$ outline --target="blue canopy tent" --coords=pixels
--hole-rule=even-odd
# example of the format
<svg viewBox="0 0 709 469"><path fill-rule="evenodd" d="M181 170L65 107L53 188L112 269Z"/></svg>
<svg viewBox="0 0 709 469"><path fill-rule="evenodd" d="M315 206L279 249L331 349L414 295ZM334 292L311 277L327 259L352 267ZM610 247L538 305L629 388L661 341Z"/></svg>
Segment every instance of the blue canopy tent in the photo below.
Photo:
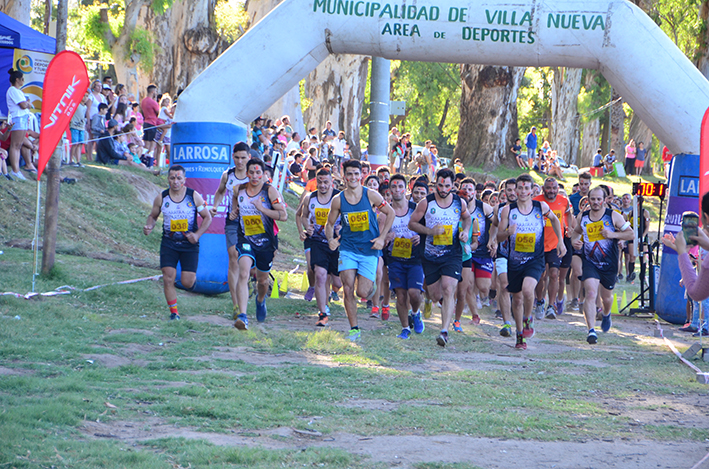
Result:
<svg viewBox="0 0 709 469"><path fill-rule="evenodd" d="M44 72L56 51L56 40L37 31L3 13L0 13L0 116L7 117L7 107L5 96L10 85L8 72L12 67L21 70L26 75L25 84L23 90L30 98L36 112L41 111L41 103Z"/></svg>

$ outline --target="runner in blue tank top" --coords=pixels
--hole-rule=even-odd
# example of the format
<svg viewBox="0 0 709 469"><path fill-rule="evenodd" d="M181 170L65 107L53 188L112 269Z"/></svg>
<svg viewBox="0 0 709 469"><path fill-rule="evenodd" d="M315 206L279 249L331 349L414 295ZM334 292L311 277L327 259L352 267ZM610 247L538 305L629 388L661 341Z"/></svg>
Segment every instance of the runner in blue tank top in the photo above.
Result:
<svg viewBox="0 0 709 469"><path fill-rule="evenodd" d="M466 202L453 192L455 175L450 169L443 168L437 172L435 191L420 201L411 217L409 229L427 237L424 242L423 265L428 291L434 301L442 301L441 317L442 321L441 332L437 339L438 345L445 347L448 341L448 329L454 313L456 287L461 278L462 264L462 249L459 240L464 243L468 240L471 221Z"/></svg>
<svg viewBox="0 0 709 469"><path fill-rule="evenodd" d="M358 340L361 336L357 320L357 306L355 296L355 280L357 280L356 293L360 298L371 298L374 294L378 260L385 243L386 235L391 228L395 215L393 210L376 191L370 191L361 186L361 166L359 160L348 160L343 165L344 177L346 185L344 191L333 197L325 230L326 236L331 250L339 250L338 266L343 287L345 309L351 328L348 338L352 341ZM376 207L387 217L380 234L374 207ZM342 227L339 240L334 237L334 229L339 216Z"/></svg>
<svg viewBox="0 0 709 469"><path fill-rule="evenodd" d="M500 215L498 238L500 242L509 239L508 264L508 291L514 295L512 308L517 330L517 349L526 349L526 339L534 336L533 313L536 286L544 270L544 232L545 218L549 219L557 237L557 254L562 258L567 250L564 244L559 221L546 203L532 200L533 182L531 175L523 174L517 178L516 192L517 201L505 206Z"/></svg>
<svg viewBox="0 0 709 469"><path fill-rule="evenodd" d="M266 183L265 166L264 162L257 158L251 158L246 165L249 182L234 191L230 219L239 221L237 228L238 239L237 248L239 255L239 275L237 285L238 316L233 326L240 330L248 329L247 311L249 294L248 284L251 276L251 269L255 266L257 283L256 316L258 322L264 322L267 316L266 295L269 284L269 274L277 245L277 238L274 228L274 221L287 221L287 213L282 197L276 188Z"/></svg>
<svg viewBox="0 0 709 469"><path fill-rule="evenodd" d="M143 231L146 236L151 233L161 212L163 213L163 234L160 252L160 263L163 274L164 294L170 310L170 319L180 319L177 307L177 297L175 288L176 268L179 261L181 268L181 283L184 288L189 290L193 287L196 280L199 252L199 239L203 233L207 231L212 221L209 210L204 206L204 201L200 194L190 189L185 187L185 169L179 165L173 165L168 172L169 189L158 195L155 200ZM201 226L197 226L197 213L203 218Z"/></svg>
<svg viewBox="0 0 709 469"><path fill-rule="evenodd" d="M508 283L508 264L507 253L509 241L499 242L495 256L495 266L497 278L497 289L496 296L498 299L499 312L503 320L503 324L499 332L502 337L510 337L512 334L512 327L511 323L512 319L510 295L507 289ZM515 202L517 198L516 191L516 178L509 178L502 184L501 191L505 197L506 202L502 202L495 207L492 224L499 229L500 217L503 208L509 203Z"/></svg>
<svg viewBox="0 0 709 469"><path fill-rule="evenodd" d="M611 320L612 292L617 278L618 262L618 240L632 240L634 235L629 222L625 221L621 214L610 209L604 204L605 192L601 187L596 187L590 191L588 196L591 209L578 215L572 243L576 249L583 249L583 270L582 280L586 296L584 304L584 313L588 328L587 343L592 344L597 343L597 335L595 331L597 297L600 283L600 293L603 304L602 331L607 333L611 326Z"/></svg>
<svg viewBox="0 0 709 469"><path fill-rule="evenodd" d="M455 319L453 325L455 332L462 332L462 326L460 322L466 303L472 315L472 323L476 325L480 323L475 295L475 286L479 292L482 299L487 297L490 289L492 273L494 266L490 253L497 249L497 227L492 226L493 209L490 205L476 199L476 181L470 177L461 181L459 194L466 202L473 221L470 229L468 242L463 245L462 264L462 279L457 288L456 299Z"/></svg>
<svg viewBox="0 0 709 469"><path fill-rule="evenodd" d="M239 271L238 259L239 255L236 246L238 242L238 235L237 230L238 220L230 220L229 215L232 209L232 202L234 190L238 192L240 186L248 182L246 171L246 164L250 157L250 148L247 143L242 141L234 144L232 157L235 166L222 173L219 186L213 197L213 203L210 213L214 220L222 218L224 226L223 228L226 240L228 257L228 282L233 308L233 320L238 315L237 286ZM220 227L212 226L213 230ZM223 207L221 202L225 202Z"/></svg>

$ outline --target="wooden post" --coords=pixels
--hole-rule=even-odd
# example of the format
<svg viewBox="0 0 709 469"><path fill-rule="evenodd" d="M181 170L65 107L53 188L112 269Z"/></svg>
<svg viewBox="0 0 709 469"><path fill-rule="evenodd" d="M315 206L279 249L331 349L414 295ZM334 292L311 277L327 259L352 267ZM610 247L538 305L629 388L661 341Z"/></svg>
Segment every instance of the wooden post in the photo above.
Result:
<svg viewBox="0 0 709 469"><path fill-rule="evenodd" d="M52 270L55 260L58 217L59 198L60 190L60 173L62 146L61 141L49 161L45 169L44 173L47 177L47 189L45 205L45 215L42 264L42 273L47 274ZM68 9L67 0L59 0L57 8L57 23L56 54L66 49Z"/></svg>

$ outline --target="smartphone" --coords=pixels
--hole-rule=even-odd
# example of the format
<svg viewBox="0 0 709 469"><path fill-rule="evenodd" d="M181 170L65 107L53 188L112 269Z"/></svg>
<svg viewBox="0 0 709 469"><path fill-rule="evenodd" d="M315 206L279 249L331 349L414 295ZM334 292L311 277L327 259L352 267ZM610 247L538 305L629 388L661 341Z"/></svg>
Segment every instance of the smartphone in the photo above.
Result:
<svg viewBox="0 0 709 469"><path fill-rule="evenodd" d="M682 232L684 236L686 242L688 246L693 246L697 244L697 242L690 239L690 236L697 236L698 234L699 217L697 213L690 211L685 211L682 216Z"/></svg>

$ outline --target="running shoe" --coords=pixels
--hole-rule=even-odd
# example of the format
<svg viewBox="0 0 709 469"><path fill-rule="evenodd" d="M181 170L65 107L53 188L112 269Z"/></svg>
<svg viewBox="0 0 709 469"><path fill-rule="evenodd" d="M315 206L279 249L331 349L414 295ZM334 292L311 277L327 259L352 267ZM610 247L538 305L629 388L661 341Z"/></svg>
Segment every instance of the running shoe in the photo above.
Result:
<svg viewBox="0 0 709 469"><path fill-rule="evenodd" d="M12 177L19 180L26 181L27 179L22 173L21 175L21 171L19 172L13 172L11 171L10 173Z"/></svg>
<svg viewBox="0 0 709 469"><path fill-rule="evenodd" d="M601 328L604 333L609 331L612 326L612 322L611 315L610 313L606 316L602 316Z"/></svg>
<svg viewBox="0 0 709 469"><path fill-rule="evenodd" d="M265 322L266 317L267 315L266 300L264 297L264 299L260 304L257 299L256 302L256 317L258 322L261 323Z"/></svg>
<svg viewBox="0 0 709 469"><path fill-rule="evenodd" d="M554 306L550 305L549 305L546 310L545 317L547 319L556 319L556 310Z"/></svg>
<svg viewBox="0 0 709 469"><path fill-rule="evenodd" d="M523 323L523 335L525 339L533 338L535 333L534 328L534 321L533 317L528 317L530 318L524 318Z"/></svg>
<svg viewBox="0 0 709 469"><path fill-rule="evenodd" d="M485 297L482 302L482 306L485 307L489 307L490 305L490 299L489 297Z"/></svg>
<svg viewBox="0 0 709 469"><path fill-rule="evenodd" d="M556 310L556 316L559 316L563 314L564 310L565 303L563 297L562 300L557 301L555 302Z"/></svg>
<svg viewBox="0 0 709 469"><path fill-rule="evenodd" d="M510 323L504 323L501 328L499 332L500 336L505 337L509 337L512 335L511 330L512 328Z"/></svg>
<svg viewBox="0 0 709 469"><path fill-rule="evenodd" d="M370 317L371 318L379 319L379 307L373 306L371 310Z"/></svg>
<svg viewBox="0 0 709 469"><path fill-rule="evenodd" d="M413 315L412 314L413 325L413 329L416 334L420 334L424 332L425 328L425 325L423 321L421 312L420 311Z"/></svg>
<svg viewBox="0 0 709 469"><path fill-rule="evenodd" d="M543 299L542 301L537 301L534 310L534 317L537 319L543 319L544 317L544 307L545 303Z"/></svg>
<svg viewBox="0 0 709 469"><path fill-rule="evenodd" d="M603 309L599 307L597 307L596 321L601 320L602 320L603 316Z"/></svg>
<svg viewBox="0 0 709 469"><path fill-rule="evenodd" d="M457 320L453 322L453 327L454 331L459 332L463 332L460 321L457 321Z"/></svg>
<svg viewBox="0 0 709 469"><path fill-rule="evenodd" d="M618 274L617 276L617 280L620 281L624 279L622 278L624 278L622 274Z"/></svg>
<svg viewBox="0 0 709 469"><path fill-rule="evenodd" d="M309 287L304 296L304 300L309 302L313 300L314 294L314 287L310 286L312 287Z"/></svg>
<svg viewBox="0 0 709 469"><path fill-rule="evenodd" d="M175 313L171 313L170 316L170 320L180 320L180 318L179 314Z"/></svg>
<svg viewBox="0 0 709 469"><path fill-rule="evenodd" d="M339 302L340 300L340 298L337 292L333 291L331 291L330 298L331 301L335 302Z"/></svg>
<svg viewBox="0 0 709 469"><path fill-rule="evenodd" d="M705 328L704 328L693 334L693 337L705 337L709 336L709 330Z"/></svg>
<svg viewBox="0 0 709 469"><path fill-rule="evenodd" d="M479 295L476 295L476 302L477 310L481 310L483 306L481 301Z"/></svg>
<svg viewBox="0 0 709 469"><path fill-rule="evenodd" d="M9 174L4 174L4 176L7 180L12 181L13 181L13 180L12 176L8 173Z"/></svg>
<svg viewBox="0 0 709 469"><path fill-rule="evenodd" d="M439 335L436 340L438 345L442 347L445 347L448 342L448 333L444 331L439 334Z"/></svg>
<svg viewBox="0 0 709 469"><path fill-rule="evenodd" d="M497 309L495 312L495 318L497 318L502 319L503 317L501 310Z"/></svg>
<svg viewBox="0 0 709 469"><path fill-rule="evenodd" d="M404 340L408 340L410 337L411 332L410 329L402 329L402 332L396 337Z"/></svg>
<svg viewBox="0 0 709 469"><path fill-rule="evenodd" d="M479 325L481 320L479 315L476 314L472 316L472 320L471 322L475 325Z"/></svg>
<svg viewBox="0 0 709 469"><path fill-rule="evenodd" d="M516 343L515 347L516 349L525 350L527 349L527 346L526 339L523 334L517 334L516 339Z"/></svg>
<svg viewBox="0 0 709 469"><path fill-rule="evenodd" d="M587 339L586 339L589 344L596 344L598 339L597 336L596 332L594 330L590 330L588 334Z"/></svg>
<svg viewBox="0 0 709 469"><path fill-rule="evenodd" d="M233 306L232 315L232 319L235 320L238 318L239 314L239 310L237 305L235 305Z"/></svg>
<svg viewBox="0 0 709 469"><path fill-rule="evenodd" d="M348 338L351 342L355 342L359 340L361 337L361 331L358 329L351 329L349 333Z"/></svg>
<svg viewBox="0 0 709 469"><path fill-rule="evenodd" d="M424 309L423 315L425 319L427 319L431 318L432 314L432 301L430 300L425 300Z"/></svg>
<svg viewBox="0 0 709 469"><path fill-rule="evenodd" d="M628 283L632 283L635 279L636 278L636 274L633 270L629 276L628 274L627 281Z"/></svg>
<svg viewBox="0 0 709 469"><path fill-rule="evenodd" d="M387 305L381 307L381 318L383 321L387 321L389 319L390 315L390 307Z"/></svg>
<svg viewBox="0 0 709 469"><path fill-rule="evenodd" d="M573 298L570 305L570 310L574 311L578 311L579 309L579 302L577 298Z"/></svg>
<svg viewBox="0 0 709 469"><path fill-rule="evenodd" d="M246 314L242 313L238 315L237 319L234 324L234 327L240 330L248 330L248 319Z"/></svg>
<svg viewBox="0 0 709 469"><path fill-rule="evenodd" d="M408 326L410 329L413 328L414 324L414 320L413 315L411 312L409 312L408 317Z"/></svg>
<svg viewBox="0 0 709 469"><path fill-rule="evenodd" d="M496 309L498 309L498 304L497 299L493 299L490 303L490 307Z"/></svg>
<svg viewBox="0 0 709 469"><path fill-rule="evenodd" d="M685 332L691 332L693 333L698 331L698 328L694 326L690 323L686 323L683 327L679 328L680 331Z"/></svg>
<svg viewBox="0 0 709 469"><path fill-rule="evenodd" d="M366 307L367 309L371 309L373 307L373 303L370 298L370 300L366 300ZM364 301L363 299L362 301Z"/></svg>
<svg viewBox="0 0 709 469"><path fill-rule="evenodd" d="M325 313L319 313L318 318L318 320L316 324L317 327L324 327L328 326L329 318L329 316Z"/></svg>

